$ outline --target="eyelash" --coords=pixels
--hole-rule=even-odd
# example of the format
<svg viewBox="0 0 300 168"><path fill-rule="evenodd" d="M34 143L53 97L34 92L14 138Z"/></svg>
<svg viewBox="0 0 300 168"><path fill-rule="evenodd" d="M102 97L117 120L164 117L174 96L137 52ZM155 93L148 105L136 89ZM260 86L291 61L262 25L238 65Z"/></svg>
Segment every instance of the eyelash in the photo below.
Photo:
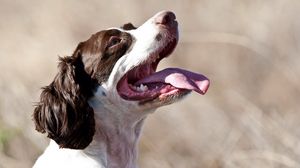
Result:
<svg viewBox="0 0 300 168"><path fill-rule="evenodd" d="M120 43L121 41L121 39L119 37L115 36L111 36L108 43L107 47L109 48L114 46Z"/></svg>

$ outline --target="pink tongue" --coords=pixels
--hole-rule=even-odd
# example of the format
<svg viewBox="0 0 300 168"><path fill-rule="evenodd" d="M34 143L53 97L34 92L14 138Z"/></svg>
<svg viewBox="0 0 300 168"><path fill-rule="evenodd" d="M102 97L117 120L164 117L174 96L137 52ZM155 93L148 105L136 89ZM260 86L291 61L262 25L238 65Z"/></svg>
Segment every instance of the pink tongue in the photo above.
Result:
<svg viewBox="0 0 300 168"><path fill-rule="evenodd" d="M142 79L135 83L135 85L145 84L150 83L167 83L177 88L191 90L193 90L201 94L205 94L209 87L209 79L204 76L200 74L177 68L168 68L161 71L155 73L146 78Z"/></svg>

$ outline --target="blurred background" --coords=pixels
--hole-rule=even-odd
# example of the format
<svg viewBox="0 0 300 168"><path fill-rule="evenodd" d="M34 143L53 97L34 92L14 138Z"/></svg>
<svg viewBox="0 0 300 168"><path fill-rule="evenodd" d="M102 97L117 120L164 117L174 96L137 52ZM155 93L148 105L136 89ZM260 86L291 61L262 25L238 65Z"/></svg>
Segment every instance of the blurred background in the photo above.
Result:
<svg viewBox="0 0 300 168"><path fill-rule="evenodd" d="M108 1L90 0L83 1L59 0L42 1L38 0L0 0L0 150L0 168L30 168L49 142L45 136L36 132L31 119L33 104L39 100L40 88L50 83L56 73L58 56L71 55L78 43L87 39L95 32L113 26L120 26L124 23L131 22L137 26L160 10L167 9L176 13L180 28L180 40L177 48L171 57L161 62L159 69L167 67L179 67L202 73L211 78L211 86L205 97L194 93L179 103L161 108L146 121L140 143L140 152L139 165L143 168L246 168L250 167L269 168L300 168L300 162L300 86L300 21L299 17L300 0L190 0L142 1L138 0L122 1L112 0Z"/></svg>

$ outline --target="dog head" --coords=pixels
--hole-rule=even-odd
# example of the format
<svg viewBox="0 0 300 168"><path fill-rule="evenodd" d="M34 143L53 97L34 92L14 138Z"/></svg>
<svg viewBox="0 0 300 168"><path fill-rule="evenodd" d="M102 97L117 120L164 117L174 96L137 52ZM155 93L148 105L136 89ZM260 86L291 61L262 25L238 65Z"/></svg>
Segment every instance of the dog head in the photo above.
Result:
<svg viewBox="0 0 300 168"><path fill-rule="evenodd" d="M117 116L130 114L132 116L144 115L150 111L154 110L158 107L172 103L178 100L189 93L193 90L201 94L205 93L209 86L209 80L202 75L176 68L170 68L157 72L156 71L159 62L170 55L176 47L178 40L178 33L177 22L175 16L172 12L164 11L157 14L148 20L140 27L136 28L131 24L126 24L121 28L112 28L101 31L93 35L86 41L79 43L72 56L60 58L60 63L58 67L58 73L51 84L45 87L40 97L40 101L37 105L34 111L34 119L37 130L43 133L48 133L48 137L54 140L63 148L83 149L92 141L95 130L95 121L94 117L95 109L106 109Z"/></svg>

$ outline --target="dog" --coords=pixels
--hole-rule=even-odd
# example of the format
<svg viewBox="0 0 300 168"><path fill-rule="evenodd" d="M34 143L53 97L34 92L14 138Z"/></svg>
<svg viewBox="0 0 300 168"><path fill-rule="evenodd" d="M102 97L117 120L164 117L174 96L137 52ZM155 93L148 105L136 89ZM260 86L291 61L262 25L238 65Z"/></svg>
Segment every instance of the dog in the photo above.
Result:
<svg viewBox="0 0 300 168"><path fill-rule="evenodd" d="M174 50L178 42L178 25L175 14L169 11L160 11L137 28L130 23L126 24L120 28L112 28L98 32L85 41L79 43L72 56L59 57L58 72L49 86L44 87L40 96L40 101L36 104L33 114L33 118L37 132L46 133L50 139L50 144L36 162L33 168L133 168L137 168L138 141L143 123L148 114L153 112L159 107L174 103L194 91L200 94L205 94L209 88L210 80L203 75L177 68L169 68L156 72L157 66L162 59L168 57Z"/></svg>

